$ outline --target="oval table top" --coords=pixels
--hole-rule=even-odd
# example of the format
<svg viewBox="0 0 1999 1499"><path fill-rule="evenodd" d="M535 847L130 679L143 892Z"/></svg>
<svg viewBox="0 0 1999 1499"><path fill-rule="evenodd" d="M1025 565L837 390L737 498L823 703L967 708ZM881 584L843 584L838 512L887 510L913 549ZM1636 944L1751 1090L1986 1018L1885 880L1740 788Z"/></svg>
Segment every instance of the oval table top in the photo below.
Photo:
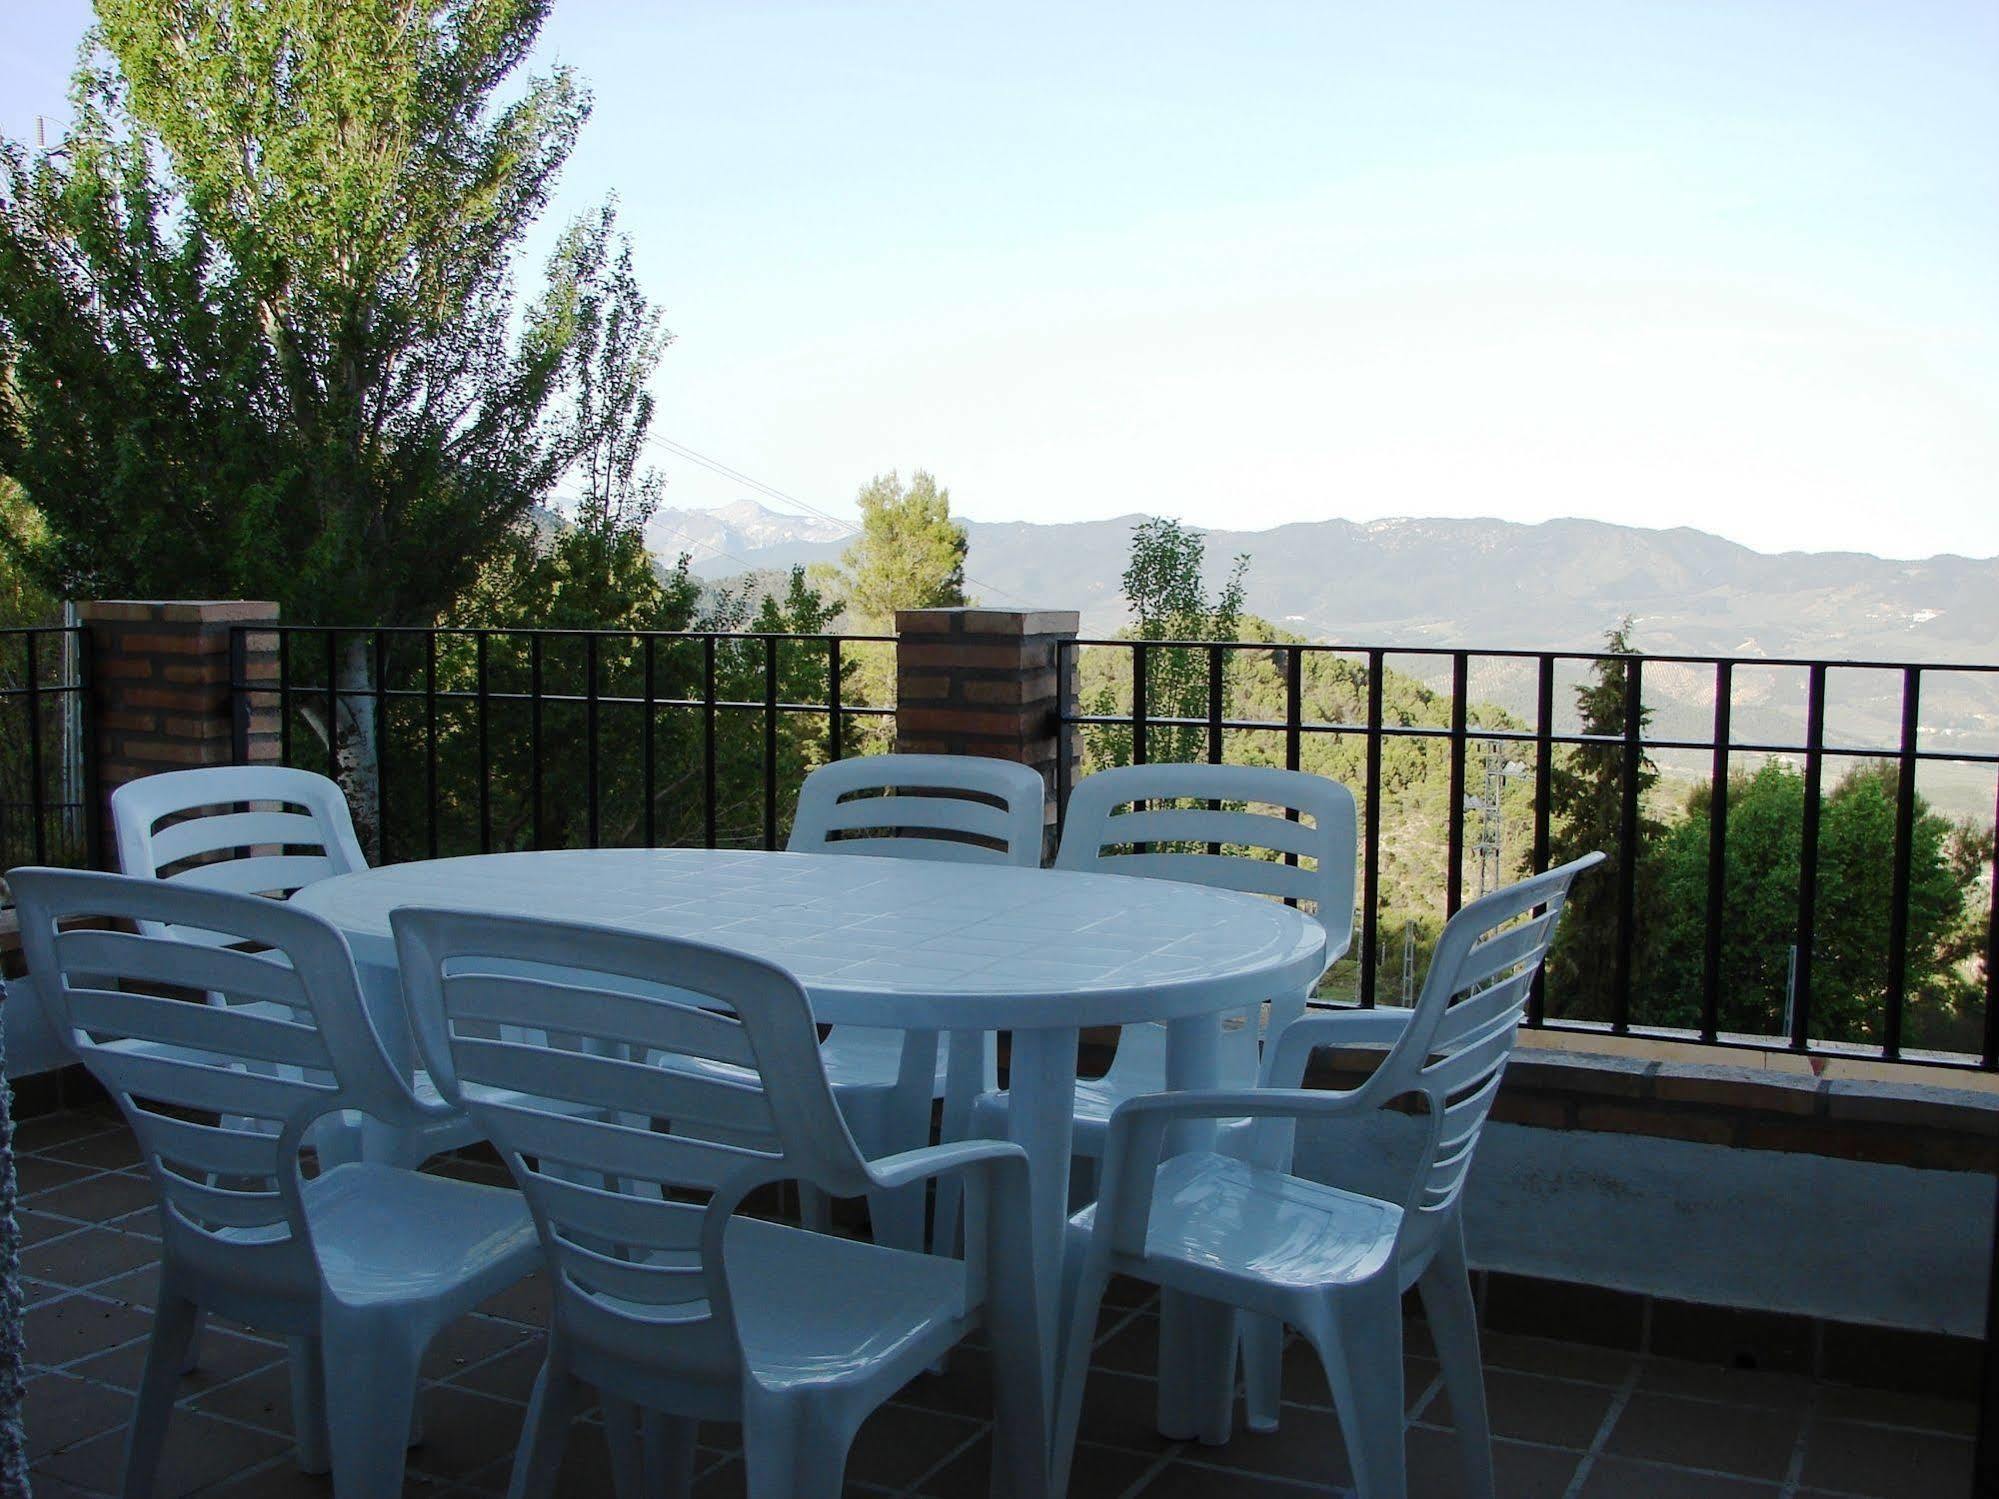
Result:
<svg viewBox="0 0 1999 1499"><path fill-rule="evenodd" d="M292 903L325 917L346 935L359 961L383 968L396 964L388 913L400 907L426 906L519 914L709 942L776 962L800 979L821 1021L920 1029L1066 1028L1192 1017L1292 993L1316 981L1325 967L1326 933L1312 916L1262 897L1140 877L877 857L732 850L604 849L505 853L396 864L319 881L298 891Z"/></svg>

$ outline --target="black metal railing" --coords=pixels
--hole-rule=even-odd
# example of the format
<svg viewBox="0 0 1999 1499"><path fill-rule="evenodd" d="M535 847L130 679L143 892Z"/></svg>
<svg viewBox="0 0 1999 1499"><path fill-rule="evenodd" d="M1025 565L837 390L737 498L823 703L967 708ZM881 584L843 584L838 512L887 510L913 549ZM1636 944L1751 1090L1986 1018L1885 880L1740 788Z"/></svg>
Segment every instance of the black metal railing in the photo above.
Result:
<svg viewBox="0 0 1999 1499"><path fill-rule="evenodd" d="M1999 666L1539 651L1112 639L1064 643L1060 712L1065 736L1084 735L1084 767L1167 758L1245 761L1327 771L1354 789L1362 818L1355 950L1322 997L1371 1006L1392 991L1390 909L1404 912L1403 988L1412 986L1437 925L1466 898L1469 833L1482 888L1540 868L1587 840L1613 855L1607 882L1579 894L1596 912L1575 911L1529 1011L1534 1026L1693 1039L1713 1044L1999 1069L1998 858L1991 831L1999 812ZM1066 805L1070 754L1058 757L1058 800ZM1590 721L1571 702L1577 689L1593 689ZM1769 784L1750 777L1774 763L1782 774Z"/></svg>
<svg viewBox="0 0 1999 1499"><path fill-rule="evenodd" d="M87 864L97 845L92 746L83 721L89 690L90 646L88 631L74 625L0 629L0 871L21 864Z"/></svg>
<svg viewBox="0 0 1999 1499"><path fill-rule="evenodd" d="M248 760L255 739L274 740L277 760L333 774L346 786L371 855L378 861L511 849L619 845L780 846L802 777L814 764L886 746L882 728L896 710L859 694L855 675L893 641L879 636L476 628L348 628L240 626L231 637L236 759Z"/></svg>

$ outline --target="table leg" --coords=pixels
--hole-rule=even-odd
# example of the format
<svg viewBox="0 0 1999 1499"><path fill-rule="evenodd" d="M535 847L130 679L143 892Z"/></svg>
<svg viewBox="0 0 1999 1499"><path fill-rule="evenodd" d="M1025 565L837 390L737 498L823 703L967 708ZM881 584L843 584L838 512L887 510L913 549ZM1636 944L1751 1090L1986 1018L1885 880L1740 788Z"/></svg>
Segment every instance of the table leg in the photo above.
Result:
<svg viewBox="0 0 1999 1499"><path fill-rule="evenodd" d="M919 1148L928 1143L939 1033L913 1030L903 1034L898 1079L884 1109L881 1140L869 1143L885 1156ZM869 1210L875 1243L920 1253L925 1248L924 1219L927 1195L926 1184L920 1183L894 1191L869 1193Z"/></svg>
<svg viewBox="0 0 1999 1499"><path fill-rule="evenodd" d="M1236 1334L1234 1311L1170 1291L1162 1293L1157 1423L1161 1433L1176 1441L1196 1438L1210 1445L1228 1441L1233 1404ZM1165 1079L1168 1091L1212 1089L1220 1085L1221 1016L1207 1015L1172 1021L1167 1028ZM1218 1127L1209 1121L1186 1121L1172 1127L1165 1144L1164 1155L1212 1149Z"/></svg>
<svg viewBox="0 0 1999 1499"><path fill-rule="evenodd" d="M1009 1080L1010 1106L1007 1111L1009 1135L1028 1155L1030 1179L1030 1225L1035 1251L1034 1277L1044 1366L1051 1391L1059 1342L1063 1253L1066 1237L1079 1033L1075 1028L1036 1028L1013 1031Z"/></svg>
<svg viewBox="0 0 1999 1499"><path fill-rule="evenodd" d="M416 1065L416 1047L405 1011L399 969L361 962L357 967L363 1002L390 1064L405 1080L413 1076ZM358 1129L350 1132L356 1139L360 1159L397 1165L417 1164L406 1158L405 1131L363 1115Z"/></svg>

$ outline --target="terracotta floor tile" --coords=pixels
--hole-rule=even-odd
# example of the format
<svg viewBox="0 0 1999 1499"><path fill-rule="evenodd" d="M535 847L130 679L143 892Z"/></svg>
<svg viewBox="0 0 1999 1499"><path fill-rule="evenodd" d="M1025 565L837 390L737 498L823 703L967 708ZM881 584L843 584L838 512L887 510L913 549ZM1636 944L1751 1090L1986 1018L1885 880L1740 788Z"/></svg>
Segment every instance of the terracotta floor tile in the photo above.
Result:
<svg viewBox="0 0 1999 1499"><path fill-rule="evenodd" d="M148 1313L85 1295L74 1295L31 1308L25 1316L27 1357L33 1363L59 1366L149 1334L152 1320Z"/></svg>
<svg viewBox="0 0 1999 1499"><path fill-rule="evenodd" d="M1578 1499L1778 1499L1782 1492L1779 1485L1689 1471L1669 1466L1603 1456L1596 1461Z"/></svg>
<svg viewBox="0 0 1999 1499"><path fill-rule="evenodd" d="M81 1443L104 1432L124 1426L129 1416L132 1401L126 1393L89 1381L53 1373L29 1382L24 1394L23 1419L30 1462Z"/></svg>
<svg viewBox="0 0 1999 1499"><path fill-rule="evenodd" d="M1802 1413L1738 1407L1638 1391L1631 1398L1611 1433L1605 1449L1612 1456L1690 1466L1763 1481L1781 1481L1787 1472L1803 1421Z"/></svg>
<svg viewBox="0 0 1999 1499"><path fill-rule="evenodd" d="M1485 1380L1489 1423L1494 1435L1580 1450L1589 1447L1609 1410L1615 1393L1609 1388L1500 1369L1487 1370ZM1425 1409L1421 1420L1430 1425L1453 1426L1449 1396L1441 1390L1435 1402Z"/></svg>
<svg viewBox="0 0 1999 1499"><path fill-rule="evenodd" d="M203 1416L184 1408L176 1411L169 1427L158 1487L160 1495L178 1495L232 1477L287 1450L289 1444L282 1438ZM117 1429L45 1460L40 1467L55 1478L109 1493L119 1491L126 1435Z"/></svg>
<svg viewBox="0 0 1999 1499"><path fill-rule="evenodd" d="M1803 1484L1867 1495L1872 1499L1928 1499L1970 1491L1972 1443L1964 1438L1816 1418L1807 1437L1805 1464L1801 1476Z"/></svg>
<svg viewBox="0 0 1999 1499"><path fill-rule="evenodd" d="M79 1233L38 1245L20 1255L22 1272L42 1280L73 1287L90 1285L157 1262L161 1247L153 1240L99 1228L91 1228Z"/></svg>

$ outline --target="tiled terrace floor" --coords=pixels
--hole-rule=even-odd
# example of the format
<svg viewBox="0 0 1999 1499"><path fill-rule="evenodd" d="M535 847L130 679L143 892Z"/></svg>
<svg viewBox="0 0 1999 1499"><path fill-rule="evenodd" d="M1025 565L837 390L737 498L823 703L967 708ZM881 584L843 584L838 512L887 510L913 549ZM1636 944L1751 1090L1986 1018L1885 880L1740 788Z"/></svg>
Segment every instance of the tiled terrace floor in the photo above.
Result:
<svg viewBox="0 0 1999 1499"><path fill-rule="evenodd" d="M1487 1376L1502 1497L1559 1499L1771 1499L1836 1495L1936 1499L1968 1492L1971 1404L1868 1392L1795 1377L1724 1370L1539 1339L1488 1336ZM129 1137L113 1117L75 1113L28 1121L19 1132L24 1274L28 1277L29 1437L37 1499L116 1493L129 1397L142 1364L156 1274L156 1216ZM1307 1357L1292 1359L1282 1431L1211 1448L1164 1442L1151 1429L1154 1308L1137 1301L1109 1310L1102 1325L1072 1492L1080 1496L1245 1499L1344 1493L1345 1466L1323 1379ZM545 1290L536 1279L499 1298L441 1338L426 1364L425 1441L410 1451L408 1493L432 1499L503 1492L524 1400L538 1362ZM290 1455L288 1386L281 1345L238 1328L211 1328L200 1371L188 1377L170 1440L163 1494L331 1496L330 1483L298 1475ZM989 1398L977 1354L967 1354L945 1376L920 1378L863 1430L849 1465L850 1493L936 1496L985 1494ZM1413 1495L1454 1496L1448 1409L1421 1325L1410 1326L1407 1382ZM610 1492L601 1437L586 1428L573 1439L562 1492L594 1499ZM743 1477L734 1428L717 1427L702 1455L699 1495L739 1494Z"/></svg>

